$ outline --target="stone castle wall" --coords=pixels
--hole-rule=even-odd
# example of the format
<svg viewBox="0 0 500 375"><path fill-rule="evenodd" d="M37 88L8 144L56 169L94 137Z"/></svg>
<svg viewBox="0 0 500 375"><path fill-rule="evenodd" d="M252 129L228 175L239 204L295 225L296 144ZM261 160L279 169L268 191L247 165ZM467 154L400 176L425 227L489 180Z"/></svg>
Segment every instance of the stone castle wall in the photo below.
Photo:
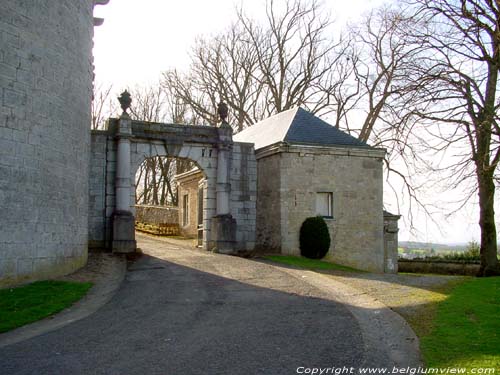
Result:
<svg viewBox="0 0 500 375"><path fill-rule="evenodd" d="M89 142L90 107L92 92L92 74L93 1L89 0L2 1L0 19L0 161L0 286L39 278L67 273L85 264L87 255Z"/></svg>
<svg viewBox="0 0 500 375"><path fill-rule="evenodd" d="M258 237L262 243L269 241L273 248L279 248L283 254L300 255L299 234L301 225L307 217L316 216L316 193L321 192L333 192L333 219L325 219L329 228L332 241L326 259L345 265L376 272L384 272L383 223L382 150L372 150L337 148L321 148L290 146L281 152L263 157L258 155L259 171L259 180L258 197L259 201L258 224ZM270 202L274 201L281 202L281 210L270 209L266 205L266 199ZM279 247L276 243L278 240L275 233L281 233ZM277 190L277 175L281 176ZM276 190L280 195L278 199L274 197ZM261 232L264 226L267 232Z"/></svg>
<svg viewBox="0 0 500 375"><path fill-rule="evenodd" d="M89 183L89 212L88 217L89 239L89 248L106 248L111 240L110 235L111 222L109 218L112 212L112 207L107 207L114 203L114 190L113 190L112 202L109 202L112 199L106 193L107 189L109 169L115 167L114 160L107 160L110 158L115 158L115 153L108 153L108 147L114 147L114 142L108 137L108 133L105 131L92 130L91 135L91 149L90 160ZM108 186L114 188L114 182ZM109 215L105 215L108 210Z"/></svg>

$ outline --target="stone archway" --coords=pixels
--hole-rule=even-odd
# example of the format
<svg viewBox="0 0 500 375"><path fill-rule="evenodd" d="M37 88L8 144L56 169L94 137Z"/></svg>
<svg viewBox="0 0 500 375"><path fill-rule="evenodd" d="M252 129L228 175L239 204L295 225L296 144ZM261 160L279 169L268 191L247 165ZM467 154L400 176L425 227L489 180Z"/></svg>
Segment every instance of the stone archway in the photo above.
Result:
<svg viewBox="0 0 500 375"><path fill-rule="evenodd" d="M125 112L119 119L109 119L107 131L92 131L89 221L89 246L111 249L116 252L135 252L134 209L135 172L145 158L156 156L165 156L190 159L197 164L206 176L206 186L204 194L203 227L203 241L202 245L204 249L233 254L253 250L255 242L256 190L256 161L252 144L233 142L231 128L227 122L218 127L206 126L195 126L155 123L131 120Z"/></svg>
<svg viewBox="0 0 500 375"><path fill-rule="evenodd" d="M202 196L203 202L202 221L204 230L203 231L202 245L203 249L208 250L211 239L210 233L212 225L212 219L216 214L216 200L217 156L217 150L213 144L203 143L192 143L186 142L181 145L173 144L173 145L168 142L150 141L139 138L131 141L131 181L133 181L137 170L144 160L151 157L158 156L172 157L182 159L187 159L194 162L203 173L205 180ZM134 215L133 206L135 203L135 195L131 194L131 208ZM132 187L132 194L134 191L134 187Z"/></svg>

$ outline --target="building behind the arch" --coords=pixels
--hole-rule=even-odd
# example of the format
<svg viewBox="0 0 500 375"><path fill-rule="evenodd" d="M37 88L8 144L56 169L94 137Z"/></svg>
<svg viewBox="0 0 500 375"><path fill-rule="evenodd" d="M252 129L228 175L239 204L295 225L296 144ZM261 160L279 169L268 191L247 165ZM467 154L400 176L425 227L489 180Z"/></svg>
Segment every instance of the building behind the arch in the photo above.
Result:
<svg viewBox="0 0 500 375"><path fill-rule="evenodd" d="M205 183L205 178L202 171L196 167L188 171L175 175L174 179L177 186L178 206L178 219L180 234L187 238L198 238L200 241L199 245L202 245L203 217L203 210Z"/></svg>

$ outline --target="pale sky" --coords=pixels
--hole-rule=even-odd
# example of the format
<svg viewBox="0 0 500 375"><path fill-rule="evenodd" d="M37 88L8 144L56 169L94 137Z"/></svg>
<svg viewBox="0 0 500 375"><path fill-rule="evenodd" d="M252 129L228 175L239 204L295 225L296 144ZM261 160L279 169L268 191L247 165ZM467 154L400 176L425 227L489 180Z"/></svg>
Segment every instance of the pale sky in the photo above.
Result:
<svg viewBox="0 0 500 375"><path fill-rule="evenodd" d="M187 67L189 50L197 36L214 34L228 27L235 17L235 10L240 4L255 18L265 16L265 2L261 0L246 1L230 0L205 1L197 0L169 1L165 0L111 0L106 6L96 6L94 16L104 18L104 25L95 28L94 45L94 55L95 71L98 82L111 83L124 88L135 84L154 83L158 81L161 72L173 67L182 69ZM327 7L332 9L332 15L339 25L358 16L365 10L383 3L387 0L350 0L342 5L340 1L329 0Z"/></svg>
<svg viewBox="0 0 500 375"><path fill-rule="evenodd" d="M234 19L235 8L241 4L256 19L265 15L264 1L258 0L252 1L222 0L213 1L193 0L172 1L162 0L111 0L109 4L104 6L96 6L94 13L96 17L104 18L104 25L95 28L94 43L94 58L96 82L106 84L112 83L116 92L137 85L145 85L157 83L162 72L170 68L187 69L189 59L188 52L197 36L214 34L228 27ZM418 233L410 233L407 225L404 220L400 220L400 228L399 239L446 243L465 243L473 239L479 240L478 214L477 203L471 202L465 208L446 221L443 215L436 215L435 219L441 223L441 231L428 219L415 208L414 213ZM328 0L324 3L331 11L336 24L341 25L348 21L354 21L364 12L388 0L360 0L338 1ZM388 190L384 202L387 210L398 213ZM437 192L429 192L428 195L436 198ZM447 194L441 194L444 201ZM405 209L401 208L401 213L405 214Z"/></svg>

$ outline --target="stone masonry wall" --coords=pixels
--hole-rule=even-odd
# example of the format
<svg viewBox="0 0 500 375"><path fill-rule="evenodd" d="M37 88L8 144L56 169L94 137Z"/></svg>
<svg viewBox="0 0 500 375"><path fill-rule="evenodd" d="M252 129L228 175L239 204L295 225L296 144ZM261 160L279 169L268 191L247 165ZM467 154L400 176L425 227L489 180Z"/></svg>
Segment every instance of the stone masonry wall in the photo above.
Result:
<svg viewBox="0 0 500 375"><path fill-rule="evenodd" d="M91 136L91 152L89 178L89 244L90 248L106 248L106 218L105 214L106 208L106 179L107 157L107 150L108 134L104 131L92 131Z"/></svg>
<svg viewBox="0 0 500 375"><path fill-rule="evenodd" d="M333 219L326 219L331 235L331 247L325 258L345 265L376 272L384 272L382 160L367 153L360 152L356 154L347 150L333 150L329 152L325 150L314 152L308 149L296 148L296 152L282 153L281 168L282 213L281 218L282 252L286 254L299 254L299 230L305 218L316 215L316 192L333 192Z"/></svg>
<svg viewBox="0 0 500 375"><path fill-rule="evenodd" d="M29 280L68 273L84 265L87 257L88 211L88 179L90 106L92 91L92 59L91 55L93 31L92 0L29 0L25 1L2 1L0 15L0 133L0 286Z"/></svg>
<svg viewBox="0 0 500 375"><path fill-rule="evenodd" d="M230 196L230 211L237 223L236 242L237 251L253 251L255 247L256 219L257 181L257 164L253 144L234 142L230 162L231 167L230 176L231 191Z"/></svg>
<svg viewBox="0 0 500 375"><path fill-rule="evenodd" d="M398 273L398 221L400 217L399 215L394 215L384 211L383 220L384 218L384 245L385 273Z"/></svg>
<svg viewBox="0 0 500 375"><path fill-rule="evenodd" d="M107 131L92 130L91 135L91 147L90 162L89 185L89 203L88 228L89 248L105 249L109 249L111 245L112 235L112 214L114 210L115 200L116 147L114 137Z"/></svg>
<svg viewBox="0 0 500 375"><path fill-rule="evenodd" d="M333 219L325 219L330 230L331 246L326 258L338 263L362 269L378 272L384 272L382 185L382 162L383 150L366 151L343 148L290 147L285 151L259 159L258 224L258 237L263 245L269 244L269 250L273 250L280 246L282 254L299 255L299 231L304 220L308 217L316 215L316 192L333 192ZM276 213L277 209L270 205L278 198L276 191L280 192L279 200L281 207L280 217ZM277 182L277 174L281 175L279 188ZM279 243L277 233L281 234Z"/></svg>
<svg viewBox="0 0 500 375"><path fill-rule="evenodd" d="M200 181L203 177L203 174L200 170L198 173L192 174L183 178L178 180L178 218L177 220L179 224L181 235L190 238L196 238L198 234L198 192ZM188 203L187 222L185 226L183 220L185 214L184 207L184 196L187 195Z"/></svg>
<svg viewBox="0 0 500 375"><path fill-rule="evenodd" d="M154 206L142 205L135 205L135 215L136 221L153 224L179 224L179 215L177 207Z"/></svg>
<svg viewBox="0 0 500 375"><path fill-rule="evenodd" d="M281 177L280 164L281 154L278 153L258 159L257 166L258 177L257 180L258 185L257 194L256 231L256 250L267 253L272 252L281 253L281 207L280 183Z"/></svg>

